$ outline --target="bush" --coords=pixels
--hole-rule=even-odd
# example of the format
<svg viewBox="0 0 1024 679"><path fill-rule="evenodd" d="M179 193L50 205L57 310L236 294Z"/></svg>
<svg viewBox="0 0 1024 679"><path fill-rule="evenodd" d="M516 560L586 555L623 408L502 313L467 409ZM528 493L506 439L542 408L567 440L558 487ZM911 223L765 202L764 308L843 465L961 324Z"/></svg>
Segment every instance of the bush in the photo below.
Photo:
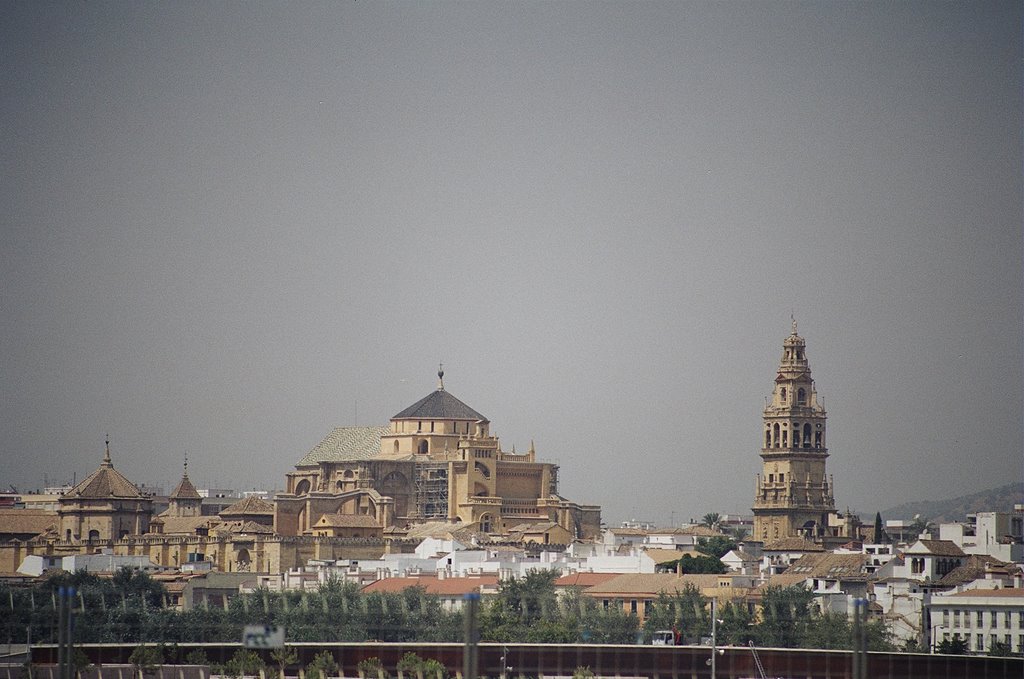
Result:
<svg viewBox="0 0 1024 679"><path fill-rule="evenodd" d="M368 679L372 679L380 677L386 679L390 676L384 669L380 659L376 657L361 660L357 665L357 669L359 676Z"/></svg>
<svg viewBox="0 0 1024 679"><path fill-rule="evenodd" d="M207 665L209 664L206 652L202 649L194 649L187 653L184 658L184 663L187 665Z"/></svg>
<svg viewBox="0 0 1024 679"><path fill-rule="evenodd" d="M129 662L135 666L136 672L145 675L154 673L158 665L163 664L163 648L159 646L154 646L138 645L132 652L129 657Z"/></svg>
<svg viewBox="0 0 1024 679"><path fill-rule="evenodd" d="M221 667L219 673L231 677L255 676L259 674L261 670L265 668L265 664L259 654L252 650L242 649L238 649L229 661Z"/></svg>
<svg viewBox="0 0 1024 679"><path fill-rule="evenodd" d="M423 675L423 679L447 679L449 675L446 667L439 661L435 659L428 659L423 661L421 669Z"/></svg>
<svg viewBox="0 0 1024 679"><path fill-rule="evenodd" d="M325 679L338 674L338 666L333 656L330 652L325 650L318 653L310 664L306 667L306 679Z"/></svg>
<svg viewBox="0 0 1024 679"><path fill-rule="evenodd" d="M397 671L404 676L409 676L416 677L419 672L422 671L424 660L414 652L408 652L397 662Z"/></svg>

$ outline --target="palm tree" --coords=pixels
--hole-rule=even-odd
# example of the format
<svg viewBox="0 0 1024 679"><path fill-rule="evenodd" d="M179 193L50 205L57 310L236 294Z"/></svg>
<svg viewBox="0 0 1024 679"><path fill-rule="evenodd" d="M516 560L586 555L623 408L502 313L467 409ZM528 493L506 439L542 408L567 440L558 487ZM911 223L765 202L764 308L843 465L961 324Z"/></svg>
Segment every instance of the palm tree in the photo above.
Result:
<svg viewBox="0 0 1024 679"><path fill-rule="evenodd" d="M721 514L714 512L709 512L702 517L701 525L717 530L721 521Z"/></svg>

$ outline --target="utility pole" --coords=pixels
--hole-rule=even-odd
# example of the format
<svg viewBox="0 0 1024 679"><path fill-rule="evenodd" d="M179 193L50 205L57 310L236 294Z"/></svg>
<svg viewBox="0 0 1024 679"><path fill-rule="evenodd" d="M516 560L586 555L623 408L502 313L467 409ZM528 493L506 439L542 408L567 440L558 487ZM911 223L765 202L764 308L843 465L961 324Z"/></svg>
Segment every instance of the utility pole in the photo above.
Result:
<svg viewBox="0 0 1024 679"><path fill-rule="evenodd" d="M711 610L712 618L711 622L712 626L712 644L711 667L711 679L717 679L716 665L717 647L717 598L712 598L711 605Z"/></svg>
<svg viewBox="0 0 1024 679"><path fill-rule="evenodd" d="M471 592L464 595L465 623L465 644L463 660L463 679L476 679L478 670L477 625L477 612L480 596L477 592Z"/></svg>

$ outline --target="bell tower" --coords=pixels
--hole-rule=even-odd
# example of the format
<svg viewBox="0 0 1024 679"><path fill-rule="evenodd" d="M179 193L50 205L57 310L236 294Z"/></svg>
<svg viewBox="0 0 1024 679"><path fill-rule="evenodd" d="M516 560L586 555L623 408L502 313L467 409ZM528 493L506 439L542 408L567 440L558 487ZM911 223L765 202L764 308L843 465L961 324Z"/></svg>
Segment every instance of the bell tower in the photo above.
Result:
<svg viewBox="0 0 1024 679"><path fill-rule="evenodd" d="M783 352L772 395L763 412L762 471L757 477L754 505L754 538L767 544L784 538L801 536L817 541L829 533L829 516L835 514L835 509L831 476L826 478L826 411L818 401L807 358L805 341L797 332L797 324L794 318L791 333L783 342Z"/></svg>

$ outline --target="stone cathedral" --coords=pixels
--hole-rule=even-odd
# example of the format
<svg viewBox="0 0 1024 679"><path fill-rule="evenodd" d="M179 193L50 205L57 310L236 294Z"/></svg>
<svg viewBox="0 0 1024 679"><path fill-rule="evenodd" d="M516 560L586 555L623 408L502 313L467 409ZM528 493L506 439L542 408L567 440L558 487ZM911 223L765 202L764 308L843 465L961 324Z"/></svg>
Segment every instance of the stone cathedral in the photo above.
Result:
<svg viewBox="0 0 1024 679"><path fill-rule="evenodd" d="M763 463L762 473L757 476L755 501L752 509L754 516L754 538L767 544L793 537L801 537L820 542L840 542L856 534L856 522L853 517L839 515L835 509L832 478L826 475L826 460L828 456L826 433L826 411L819 401L806 354L806 342L797 332L797 325L794 319L791 334L784 340L782 356L771 397L763 412L763 446L760 453Z"/></svg>

